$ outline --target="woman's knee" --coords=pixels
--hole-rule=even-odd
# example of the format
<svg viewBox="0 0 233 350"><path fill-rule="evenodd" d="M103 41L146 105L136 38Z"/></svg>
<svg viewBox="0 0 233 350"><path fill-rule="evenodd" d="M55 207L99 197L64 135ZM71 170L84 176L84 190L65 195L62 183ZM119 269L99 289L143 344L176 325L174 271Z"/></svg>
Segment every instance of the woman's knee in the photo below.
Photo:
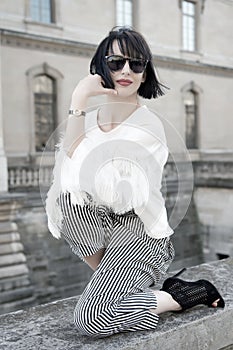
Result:
<svg viewBox="0 0 233 350"><path fill-rule="evenodd" d="M81 306L77 305L74 313L74 323L79 332L83 335L89 336L92 337L99 337L101 334L102 327L100 323L98 322L98 318L94 318L92 312L90 312L90 306L87 304Z"/></svg>

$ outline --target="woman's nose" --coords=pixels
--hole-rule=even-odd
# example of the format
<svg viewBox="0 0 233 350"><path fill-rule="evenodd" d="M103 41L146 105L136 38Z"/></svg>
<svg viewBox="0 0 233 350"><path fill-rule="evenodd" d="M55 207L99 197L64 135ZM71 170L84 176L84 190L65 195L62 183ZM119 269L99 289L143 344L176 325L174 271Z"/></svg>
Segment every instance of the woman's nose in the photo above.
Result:
<svg viewBox="0 0 233 350"><path fill-rule="evenodd" d="M131 73L130 72L130 69L128 59L122 69L122 73L127 74Z"/></svg>

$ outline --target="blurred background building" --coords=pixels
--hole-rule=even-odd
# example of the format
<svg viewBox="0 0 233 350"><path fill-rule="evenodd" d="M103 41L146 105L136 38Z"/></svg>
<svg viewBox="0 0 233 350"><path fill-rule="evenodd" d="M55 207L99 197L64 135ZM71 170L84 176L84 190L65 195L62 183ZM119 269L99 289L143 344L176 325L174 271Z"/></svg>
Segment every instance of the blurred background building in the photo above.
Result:
<svg viewBox="0 0 233 350"><path fill-rule="evenodd" d="M145 36L153 52L155 65L162 83L170 88L166 95L154 101L145 101L149 108L163 116L171 123L181 136L188 149L194 172L194 191L188 211L180 225L176 229L173 239L176 250L176 257L170 269L175 269L181 266L191 266L203 262L233 256L233 138L232 134L233 126L232 110L233 72L233 0L227 0L25 0L0 0L0 7L0 170L0 313L6 312L31 305L81 293L92 272L70 250L66 243L53 239L47 229L47 222L38 184L39 178L44 186L49 185L53 160L53 142L51 142L41 165L41 157L47 141L54 130L66 120L71 94L78 81L88 73L90 60L97 45L114 25L131 25ZM170 158L165 170L168 191L167 206L170 213L176 199L178 178L174 164ZM175 150L176 146L168 130L169 147ZM93 98L90 105L102 102Z"/></svg>

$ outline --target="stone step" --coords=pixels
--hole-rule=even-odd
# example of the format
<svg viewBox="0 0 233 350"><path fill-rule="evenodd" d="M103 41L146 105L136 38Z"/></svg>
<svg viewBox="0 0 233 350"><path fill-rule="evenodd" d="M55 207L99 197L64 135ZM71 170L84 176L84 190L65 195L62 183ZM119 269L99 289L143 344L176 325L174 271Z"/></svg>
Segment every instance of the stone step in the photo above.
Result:
<svg viewBox="0 0 233 350"><path fill-rule="evenodd" d="M0 244L4 243L8 243L20 241L20 234L16 232L11 232L7 233L0 233Z"/></svg>
<svg viewBox="0 0 233 350"><path fill-rule="evenodd" d="M14 243L10 243L0 244L0 255L9 254L9 253L22 252L24 249L22 244L18 242L12 242Z"/></svg>
<svg viewBox="0 0 233 350"><path fill-rule="evenodd" d="M29 277L26 275L22 275L24 276L14 276L10 278L9 277L7 278L0 279L0 292L23 287L30 285Z"/></svg>
<svg viewBox="0 0 233 350"><path fill-rule="evenodd" d="M15 230L17 233L17 227L16 223L12 222L0 222L0 233L14 232Z"/></svg>
<svg viewBox="0 0 233 350"><path fill-rule="evenodd" d="M15 265L5 267L1 267L0 270L0 281L5 278L10 277L21 275L28 275L29 273L29 272L28 268L26 264L22 264L13 266Z"/></svg>
<svg viewBox="0 0 233 350"><path fill-rule="evenodd" d="M24 254L22 253L13 253L15 254L1 255L0 256L0 267L5 266L14 265L20 263L24 263L26 262L26 258Z"/></svg>
<svg viewBox="0 0 233 350"><path fill-rule="evenodd" d="M4 292L1 292L0 297L0 304L11 302L13 301L25 299L32 296L34 291L34 288L31 286L27 286L29 287L19 288L15 289Z"/></svg>

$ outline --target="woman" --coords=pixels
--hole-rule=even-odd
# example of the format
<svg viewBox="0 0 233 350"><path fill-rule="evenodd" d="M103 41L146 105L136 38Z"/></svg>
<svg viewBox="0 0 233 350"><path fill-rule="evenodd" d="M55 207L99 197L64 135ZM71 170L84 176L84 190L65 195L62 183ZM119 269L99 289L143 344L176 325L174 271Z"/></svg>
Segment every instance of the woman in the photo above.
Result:
<svg viewBox="0 0 233 350"><path fill-rule="evenodd" d="M161 290L153 290L149 288L156 283L167 270L174 257L174 249L169 237L174 233L168 223L166 210L160 189L163 168L167 160L168 153L164 131L160 120L144 106L140 105L139 96L149 99L164 95L153 66L151 52L144 38L137 32L128 28L116 28L100 43L90 65L91 74L79 82L72 95L71 106L65 135L58 149L54 171L54 181L48 193L46 204L50 232L57 238L64 236L73 251L94 270L92 277L79 300L75 309L74 316L75 323L82 334L94 337L104 337L120 332L155 329L159 319L158 315L164 312L184 310L201 303L212 307L224 307L224 302L217 290L210 282L203 280L192 282L183 281L176 276L166 279ZM86 113L88 98L97 95L106 95L107 103L97 110Z"/></svg>

